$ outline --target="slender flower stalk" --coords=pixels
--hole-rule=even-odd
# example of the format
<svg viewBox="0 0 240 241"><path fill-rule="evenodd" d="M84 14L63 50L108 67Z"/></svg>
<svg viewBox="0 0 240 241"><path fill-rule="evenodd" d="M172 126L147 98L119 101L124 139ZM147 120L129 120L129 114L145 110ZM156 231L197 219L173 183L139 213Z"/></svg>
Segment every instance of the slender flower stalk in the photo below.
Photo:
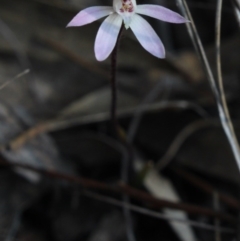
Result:
<svg viewBox="0 0 240 241"><path fill-rule="evenodd" d="M123 29L123 26L122 26L118 35L116 44L112 52L111 61L111 77L110 81L111 87L111 98L112 98L110 110L112 123L113 127L113 131L115 135L118 139L122 139L118 137L120 137L120 128L117 119L117 112L116 114L117 108L117 88L116 75L117 61L118 47Z"/></svg>
<svg viewBox="0 0 240 241"><path fill-rule="evenodd" d="M109 16L102 22L97 34L94 47L96 59L99 61L105 60L110 54L115 47L122 23L124 23L126 29L131 28L131 29L143 48L158 58L165 58L165 49L160 39L149 23L143 18L139 14L148 16L167 22L180 24L180 23L190 22L177 13L158 5L151 5L147 4L143 5L137 5L136 0L113 0L113 6L96 6L87 8L79 12L70 22L66 27L76 27L85 25L93 22L103 17Z"/></svg>

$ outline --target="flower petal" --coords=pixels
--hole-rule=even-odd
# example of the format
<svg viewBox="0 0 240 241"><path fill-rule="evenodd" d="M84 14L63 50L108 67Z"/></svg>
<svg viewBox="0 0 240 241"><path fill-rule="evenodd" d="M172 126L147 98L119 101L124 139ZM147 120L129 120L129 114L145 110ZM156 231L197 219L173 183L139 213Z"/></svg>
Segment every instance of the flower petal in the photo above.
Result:
<svg viewBox="0 0 240 241"><path fill-rule="evenodd" d="M95 48L94 46L96 59L99 61L103 61L104 60L109 56L113 49L116 43L119 32L121 27L122 21L122 19L118 14L114 13L107 17L101 25L98 31L95 42Z"/></svg>
<svg viewBox="0 0 240 241"><path fill-rule="evenodd" d="M149 23L139 15L135 14L131 22L130 27L138 40L143 47L145 49L153 55L159 58L165 58L165 50L163 45L160 39Z"/></svg>
<svg viewBox="0 0 240 241"><path fill-rule="evenodd" d="M136 13L137 13L149 16L166 22L175 23L185 23L190 21L186 19L179 14L169 9L165 8L161 6L155 5L138 5L137 8Z"/></svg>
<svg viewBox="0 0 240 241"><path fill-rule="evenodd" d="M73 27L82 26L93 22L99 19L112 13L113 13L113 7L107 6L96 6L94 7L90 7L83 10L78 13L70 22L67 26L68 27Z"/></svg>

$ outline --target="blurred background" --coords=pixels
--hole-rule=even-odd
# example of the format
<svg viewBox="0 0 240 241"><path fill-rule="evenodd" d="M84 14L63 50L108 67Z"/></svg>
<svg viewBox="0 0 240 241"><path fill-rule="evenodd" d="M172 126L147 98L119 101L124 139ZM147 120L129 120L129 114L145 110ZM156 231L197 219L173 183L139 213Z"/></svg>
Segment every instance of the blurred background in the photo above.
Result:
<svg viewBox="0 0 240 241"><path fill-rule="evenodd" d="M239 240L239 171L227 139L220 124L216 103L203 67L185 25L170 24L146 17L162 40L167 52L166 59L157 59L143 49L130 30L123 32L118 53L117 80L118 96L117 115L126 144L114 138L109 114L111 98L109 79L111 65L110 58L100 63L95 59L93 46L98 28L103 20L78 28L65 28L69 21L82 9L90 6L111 5L113 1L93 0L0 0L0 180L0 241L75 241L79 240L88 241L143 241L148 240L155 241ZM240 74L239 1L223 1L221 44L222 76L227 100L237 137L240 133ZM216 76L215 25L217 0L187 0L188 5L204 47L214 76ZM158 4L180 12L175 0L138 0L139 4Z"/></svg>

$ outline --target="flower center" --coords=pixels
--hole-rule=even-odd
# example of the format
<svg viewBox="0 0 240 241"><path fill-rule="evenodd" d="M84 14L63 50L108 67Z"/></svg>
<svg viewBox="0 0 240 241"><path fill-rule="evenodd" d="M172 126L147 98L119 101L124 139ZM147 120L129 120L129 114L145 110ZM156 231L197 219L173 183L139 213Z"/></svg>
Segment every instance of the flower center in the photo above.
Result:
<svg viewBox="0 0 240 241"><path fill-rule="evenodd" d="M122 4L122 8L121 6L120 11L122 13L126 12L131 13L134 11L134 7L132 1L130 0L121 0Z"/></svg>
<svg viewBox="0 0 240 241"><path fill-rule="evenodd" d="M122 18L124 22L125 27L128 28L129 28L130 22L131 24L132 17L134 14L136 10L137 4L136 5L136 0L113 0L113 7L115 12L119 14Z"/></svg>

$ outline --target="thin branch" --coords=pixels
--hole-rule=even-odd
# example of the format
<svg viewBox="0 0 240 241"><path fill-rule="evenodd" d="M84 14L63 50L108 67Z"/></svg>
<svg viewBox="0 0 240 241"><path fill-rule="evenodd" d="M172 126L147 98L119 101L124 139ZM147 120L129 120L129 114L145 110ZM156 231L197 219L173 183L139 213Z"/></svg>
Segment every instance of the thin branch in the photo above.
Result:
<svg viewBox="0 0 240 241"><path fill-rule="evenodd" d="M180 131L171 144L162 158L158 160L157 164L156 162L156 167L159 171L164 169L167 165L168 166L173 159L176 155L182 146L186 141L191 136L198 131L204 129L202 128L207 128L215 124L216 126L217 122L208 121L204 120L200 120L195 122L194 122L185 127L184 129Z"/></svg>
<svg viewBox="0 0 240 241"><path fill-rule="evenodd" d="M215 29L216 27L216 44L215 42L216 48L216 60L217 72L217 76L218 86L222 104L225 111L226 116L229 121L229 127L231 128L232 132L232 134L234 134L233 138L235 138L237 142L232 123L230 117L228 109L224 91L222 75L221 62L221 48L220 50L221 42L221 28L222 4L222 0L217 0L216 20Z"/></svg>
<svg viewBox="0 0 240 241"><path fill-rule="evenodd" d="M18 74L13 78L7 81L1 85L0 86L0 90L4 89L5 87L15 80L20 78L24 76L30 72L30 71L31 70L27 69L22 72Z"/></svg>
<svg viewBox="0 0 240 241"><path fill-rule="evenodd" d="M6 39L13 49L14 50L20 64L23 69L27 69L30 68L30 63L27 56L22 47L21 44L13 32L5 22L0 19L0 34Z"/></svg>
<svg viewBox="0 0 240 241"><path fill-rule="evenodd" d="M233 0L234 3L237 9L240 11L240 0Z"/></svg>
<svg viewBox="0 0 240 241"><path fill-rule="evenodd" d="M162 83L160 80L151 90L146 96L140 104L140 105L135 108L135 112L131 121L129 125L127 136L128 142L131 143L133 142L139 126L144 113L145 113L145 111L142 107L148 104L152 104L150 103L153 102L162 90Z"/></svg>
<svg viewBox="0 0 240 241"><path fill-rule="evenodd" d="M169 221L174 221L190 225L194 227L203 229L211 231L215 231L215 226L204 223L197 222L183 219L175 218L171 218L167 215L154 211L134 205L130 204L127 204L116 199L99 194L94 192L85 191L84 190L82 194L88 197L113 205L118 206L120 207L125 206L135 212L138 213L152 217ZM223 233L235 233L234 229L229 228L221 227L220 226L219 231Z"/></svg>
<svg viewBox="0 0 240 241"><path fill-rule="evenodd" d="M235 16L239 26L240 28L240 1L238 0L232 0L232 4L234 9Z"/></svg>
<svg viewBox="0 0 240 241"><path fill-rule="evenodd" d="M239 200L233 197L221 192L220 191L215 189L211 184L199 177L183 169L179 168L171 168L171 172L172 170L176 176L177 175L182 178L186 180L192 185L209 194L212 195L212 193L216 192L217 190L219 200L228 205L229 207L234 208L234 209L239 211L240 209L240 204Z"/></svg>
<svg viewBox="0 0 240 241"><path fill-rule="evenodd" d="M48 177L59 180L63 180L80 185L85 188L89 188L97 190L120 194L125 194L139 201L146 202L155 208L166 208L181 210L188 212L190 214L196 214L220 219L236 225L236 220L233 216L221 212L217 212L211 209L190 204L181 203L177 203L153 197L147 193L131 187L127 185L121 183L114 185L110 185L91 179L81 177L73 176L51 170L47 170L35 167L28 165L17 163L11 163L4 161L2 158L0 161L0 165L11 168L14 167L19 167L28 170L33 171Z"/></svg>
<svg viewBox="0 0 240 241"><path fill-rule="evenodd" d="M215 225L215 241L221 241L220 223L220 220L216 218L214 221ZM220 210L219 209L219 196L217 191L216 191L212 193L213 202L213 206L216 211Z"/></svg>
<svg viewBox="0 0 240 241"><path fill-rule="evenodd" d="M200 39L195 25L187 4L185 0L176 0L182 13L185 17L191 21L191 23L186 24L187 26L188 31L193 43L195 48L197 51L201 60L208 79L213 93L215 97L220 118L223 129L224 130L227 137L239 169L240 171L240 154L239 145L235 134L233 128L231 120L227 108L222 101L222 95L224 95L224 93L219 93L218 87L217 86L211 69L204 50L202 43Z"/></svg>
<svg viewBox="0 0 240 241"><path fill-rule="evenodd" d="M54 119L41 123L37 124L37 125L30 128L12 140L8 143L4 145L0 145L0 152L7 149L10 150L15 150L22 147L25 143L39 135L43 133L48 132L57 131L76 126L88 124L98 123L102 121L106 121L110 119L110 115L109 112L104 112L95 114L79 117L69 119L59 118ZM197 105L193 103L186 101L164 101L152 104L142 105L140 111L145 113L162 111L168 109L192 109L200 115L205 115L204 110ZM136 107L132 107L134 108L130 108L118 111L117 116L119 119L124 117L131 116L136 112Z"/></svg>

